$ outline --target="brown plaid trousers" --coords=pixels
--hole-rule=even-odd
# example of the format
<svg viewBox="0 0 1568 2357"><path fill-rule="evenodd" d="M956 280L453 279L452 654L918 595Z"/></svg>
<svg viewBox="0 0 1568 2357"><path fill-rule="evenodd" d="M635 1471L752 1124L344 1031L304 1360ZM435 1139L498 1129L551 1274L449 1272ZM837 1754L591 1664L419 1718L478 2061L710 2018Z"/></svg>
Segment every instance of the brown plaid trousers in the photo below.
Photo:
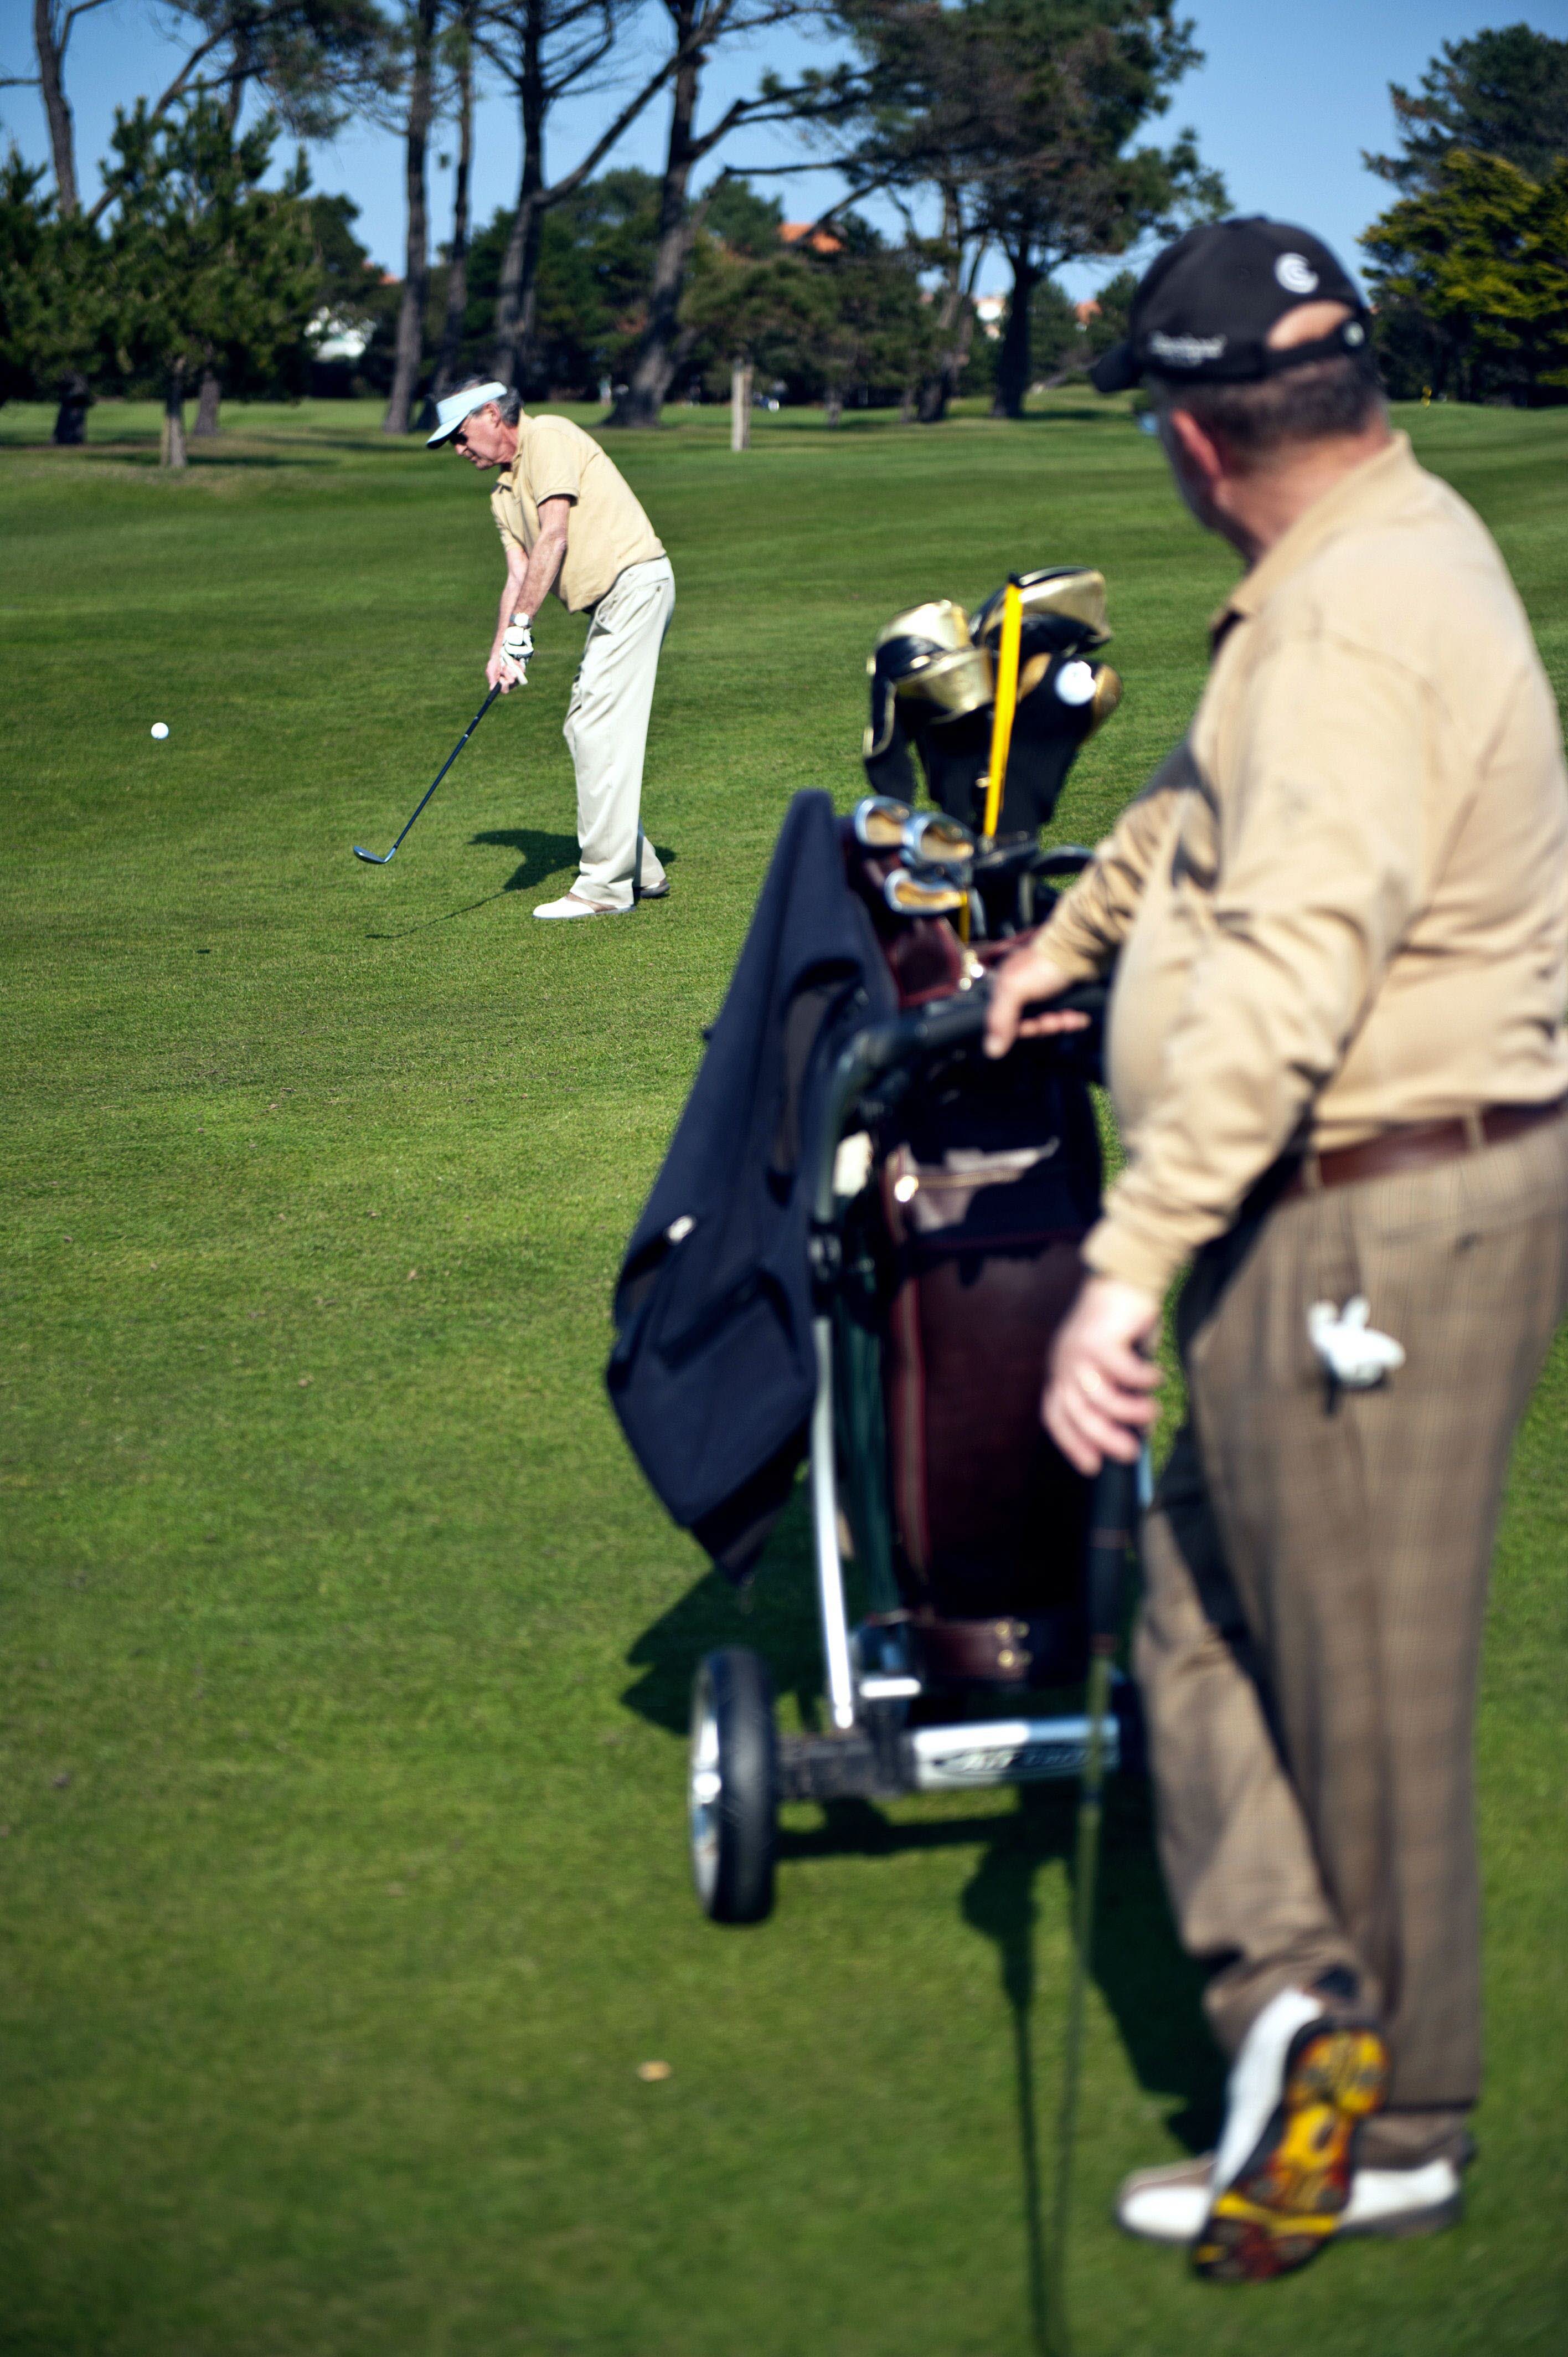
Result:
<svg viewBox="0 0 1568 2357"><path fill-rule="evenodd" d="M1230 2052L1279 1988L1348 1966L1386 2029L1394 2063L1389 2109L1369 2132L1362 2157L1383 2165L1412 2164L1457 2146L1480 2083L1480 1936L1472 1789L1472 1726L1489 1561L1512 1439L1568 1297L1568 1118L1438 1166L1311 1194L1243 1222L1197 1256L1177 1313L1190 1408L1144 1522L1144 1590L1134 1662L1149 1717L1161 1857L1184 1944L1217 1967L1205 1999L1213 2029ZM1372 1391L1333 1393L1307 1339L1309 1305L1367 1295L1372 1323L1403 1343L1406 1364Z"/></svg>

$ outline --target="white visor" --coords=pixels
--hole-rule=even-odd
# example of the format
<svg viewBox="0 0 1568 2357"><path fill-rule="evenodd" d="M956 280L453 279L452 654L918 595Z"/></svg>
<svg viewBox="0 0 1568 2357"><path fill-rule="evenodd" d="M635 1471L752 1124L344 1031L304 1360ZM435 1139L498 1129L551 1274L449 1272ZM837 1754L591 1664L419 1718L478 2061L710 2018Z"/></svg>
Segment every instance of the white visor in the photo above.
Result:
<svg viewBox="0 0 1568 2357"><path fill-rule="evenodd" d="M437 404L437 430L427 438L427 447L435 447L448 440L465 420L489 403L505 400L509 388L500 382L492 382L467 388L447 396Z"/></svg>

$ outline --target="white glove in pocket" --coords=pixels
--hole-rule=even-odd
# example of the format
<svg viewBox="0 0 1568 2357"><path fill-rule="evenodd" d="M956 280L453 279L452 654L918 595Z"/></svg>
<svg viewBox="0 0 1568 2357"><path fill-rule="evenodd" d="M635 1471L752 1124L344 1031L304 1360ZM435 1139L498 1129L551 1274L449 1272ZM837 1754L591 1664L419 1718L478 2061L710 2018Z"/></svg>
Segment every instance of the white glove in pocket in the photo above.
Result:
<svg viewBox="0 0 1568 2357"><path fill-rule="evenodd" d="M1319 1301L1307 1310L1309 1340L1333 1383L1348 1389L1370 1389L1404 1364L1405 1351L1397 1340L1369 1325L1369 1305L1365 1295L1354 1296L1340 1312L1332 1302Z"/></svg>

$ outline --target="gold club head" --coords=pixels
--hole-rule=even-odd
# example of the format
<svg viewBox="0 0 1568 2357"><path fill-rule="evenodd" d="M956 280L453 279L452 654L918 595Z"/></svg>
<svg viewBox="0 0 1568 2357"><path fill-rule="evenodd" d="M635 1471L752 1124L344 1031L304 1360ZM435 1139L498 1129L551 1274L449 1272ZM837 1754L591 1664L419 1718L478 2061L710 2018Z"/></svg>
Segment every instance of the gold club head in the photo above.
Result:
<svg viewBox="0 0 1568 2357"><path fill-rule="evenodd" d="M1084 645L1103 645L1112 637L1107 619L1105 579L1101 573L1092 568L1065 566L1042 569L1019 576L1024 626L1034 619L1058 617L1081 626ZM972 636L975 644L990 647L999 643L1006 585L990 597L973 619Z"/></svg>
<svg viewBox="0 0 1568 2357"><path fill-rule="evenodd" d="M909 818L902 832L902 850L910 866L929 867L963 866L972 860L976 846L972 832L961 822L940 813L927 812Z"/></svg>
<svg viewBox="0 0 1568 2357"><path fill-rule="evenodd" d="M969 647L972 642L968 616L964 608L950 599L931 600L893 617L878 633L875 645L876 651L900 640L922 641L933 650L951 651Z"/></svg>
<svg viewBox="0 0 1568 2357"><path fill-rule="evenodd" d="M929 601L894 617L879 632L867 671L896 700L929 704L947 717L977 711L989 703L993 691L993 659L972 644L966 610L950 599ZM885 705L882 719L869 731L865 749L869 756L884 749L892 715Z"/></svg>
<svg viewBox="0 0 1568 2357"><path fill-rule="evenodd" d="M852 822L855 839L865 848L882 851L894 851L901 847L911 815L908 805L894 798L872 794L862 799L855 806Z"/></svg>
<svg viewBox="0 0 1568 2357"><path fill-rule="evenodd" d="M908 917L936 917L955 914L967 906L967 893L955 885L916 877L904 868L896 868L886 877L884 886L885 903L897 914Z"/></svg>

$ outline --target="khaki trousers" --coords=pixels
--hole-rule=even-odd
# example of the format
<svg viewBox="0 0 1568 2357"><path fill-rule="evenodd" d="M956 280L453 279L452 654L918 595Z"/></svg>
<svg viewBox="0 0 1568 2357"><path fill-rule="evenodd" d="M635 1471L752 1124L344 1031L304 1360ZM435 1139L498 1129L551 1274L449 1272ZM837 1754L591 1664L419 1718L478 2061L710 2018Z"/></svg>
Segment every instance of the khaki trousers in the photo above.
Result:
<svg viewBox="0 0 1568 2357"><path fill-rule="evenodd" d="M668 558L660 557L626 567L595 608L563 730L575 770L580 868L574 892L598 906L624 909L631 905L647 736L660 652L674 606L674 579ZM650 892L665 882L663 867L644 838L639 888Z"/></svg>
<svg viewBox="0 0 1568 2357"><path fill-rule="evenodd" d="M1472 1723L1490 1554L1512 1438L1568 1297L1568 1119L1430 1168L1319 1192L1244 1222L1197 1257L1177 1319L1191 1407L1144 1523L1144 1595L1134 1662L1149 1719L1161 1857L1184 1944L1217 1966L1205 2002L1219 2042L1231 2052L1278 1989L1348 1967L1390 2037L1391 2106L1368 2133L1362 2158L1396 2166L1456 2149L1480 2083L1479 1897L1473 1821ZM1407 1362L1374 1391L1331 1393L1306 1336L1309 1304L1367 1295L1371 1322L1403 1343Z"/></svg>

